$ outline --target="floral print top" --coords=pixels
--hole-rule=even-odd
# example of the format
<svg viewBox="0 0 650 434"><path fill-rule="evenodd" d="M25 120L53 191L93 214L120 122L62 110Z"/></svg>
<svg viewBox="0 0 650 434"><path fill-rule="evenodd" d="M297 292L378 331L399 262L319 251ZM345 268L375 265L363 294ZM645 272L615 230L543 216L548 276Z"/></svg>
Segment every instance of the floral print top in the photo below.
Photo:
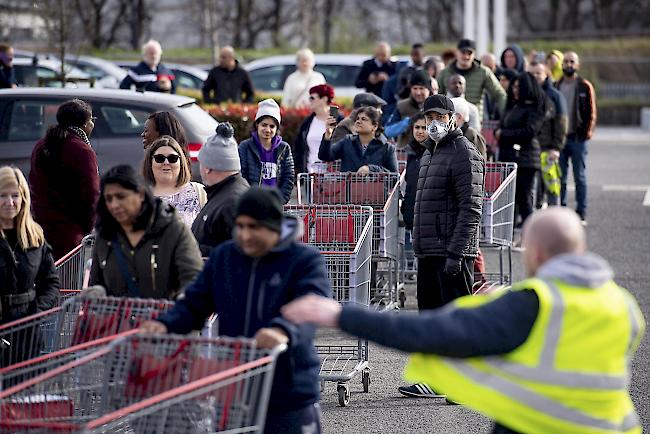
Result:
<svg viewBox="0 0 650 434"><path fill-rule="evenodd" d="M158 196L173 206L181 217L181 218L186 225L191 228L194 220L200 211L201 207L198 194L192 183L188 183L178 192L172 195L166 196Z"/></svg>

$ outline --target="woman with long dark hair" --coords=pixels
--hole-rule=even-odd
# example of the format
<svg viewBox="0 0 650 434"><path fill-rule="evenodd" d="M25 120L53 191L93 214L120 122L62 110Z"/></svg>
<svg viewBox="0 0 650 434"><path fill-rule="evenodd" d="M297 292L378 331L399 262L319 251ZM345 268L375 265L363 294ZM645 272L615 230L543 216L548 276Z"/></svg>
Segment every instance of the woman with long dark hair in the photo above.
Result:
<svg viewBox="0 0 650 434"><path fill-rule="evenodd" d="M330 116L327 121L327 126L320 145L318 157L322 161L328 162L341 160L341 172L357 172L361 174L366 174L370 172L398 172L397 160L394 146L386 141L382 134L383 130L381 123L381 112L373 107L362 107L355 114L354 123L355 135L349 135L335 143L331 143L331 139L337 120Z"/></svg>
<svg viewBox="0 0 650 434"><path fill-rule="evenodd" d="M90 284L104 286L108 295L150 298L162 298L173 299L201 271L202 263L199 248L190 230L181 220L172 206L155 197L140 176L128 165L119 165L109 170L101 179L101 195L97 209L96 241L93 253Z"/></svg>
<svg viewBox="0 0 650 434"><path fill-rule="evenodd" d="M522 224L533 211L533 193L537 171L540 170L540 146L537 138L544 120L546 104L543 92L533 76L527 72L522 72L510 83L505 113L501 120L500 127L494 132L499 144L499 160L505 162L515 162L518 166L516 184L515 202Z"/></svg>
<svg viewBox="0 0 650 434"><path fill-rule="evenodd" d="M54 258L60 258L80 243L83 237L91 232L94 223L96 206L99 195L99 178L96 154L91 146L89 138L94 127L91 105L82 100L74 99L60 105L56 113L57 125L49 128L44 138L36 144L32 153L29 179L32 195L33 214L36 221L43 227L45 237L52 246Z"/></svg>

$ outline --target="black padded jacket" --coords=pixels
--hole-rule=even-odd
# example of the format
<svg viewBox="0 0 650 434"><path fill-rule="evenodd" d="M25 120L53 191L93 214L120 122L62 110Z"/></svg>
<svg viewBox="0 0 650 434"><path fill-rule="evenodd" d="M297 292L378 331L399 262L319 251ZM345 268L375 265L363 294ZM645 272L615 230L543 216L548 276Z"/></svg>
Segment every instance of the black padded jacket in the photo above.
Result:
<svg viewBox="0 0 650 434"><path fill-rule="evenodd" d="M427 149L421 159L415 205L413 232L413 243L415 254L419 257L438 256L476 258L478 248L478 233L481 217L484 180L485 160L471 143L464 137L459 129L454 129L437 144L429 139L423 143Z"/></svg>

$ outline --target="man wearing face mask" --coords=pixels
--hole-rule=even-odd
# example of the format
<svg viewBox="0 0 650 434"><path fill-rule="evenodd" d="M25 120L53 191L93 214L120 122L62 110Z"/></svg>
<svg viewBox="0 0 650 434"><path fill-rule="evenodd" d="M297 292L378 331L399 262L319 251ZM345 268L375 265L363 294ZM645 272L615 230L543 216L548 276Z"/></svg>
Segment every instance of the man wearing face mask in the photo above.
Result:
<svg viewBox="0 0 650 434"><path fill-rule="evenodd" d="M578 75L580 64L578 55L574 52L565 52L562 64L563 77L554 84L567 101L568 131L565 145L561 152L559 160L561 175L561 192L560 197L562 206L567 206L567 198L566 189L569 161L571 161L576 188L577 211L584 225L586 225L587 195L586 168L586 161L588 141L591 137L596 123L596 100L594 88L589 81Z"/></svg>
<svg viewBox="0 0 650 434"><path fill-rule="evenodd" d="M417 291L418 308L421 312L438 308L461 296L471 294L474 261L478 254L478 230L481 217L485 160L455 125L453 101L443 95L432 95L425 100L423 110L426 117L428 138L422 144L426 149L421 159L415 202L413 230L413 247L418 260ZM433 397L440 395L422 383L398 388L403 395L414 397Z"/></svg>

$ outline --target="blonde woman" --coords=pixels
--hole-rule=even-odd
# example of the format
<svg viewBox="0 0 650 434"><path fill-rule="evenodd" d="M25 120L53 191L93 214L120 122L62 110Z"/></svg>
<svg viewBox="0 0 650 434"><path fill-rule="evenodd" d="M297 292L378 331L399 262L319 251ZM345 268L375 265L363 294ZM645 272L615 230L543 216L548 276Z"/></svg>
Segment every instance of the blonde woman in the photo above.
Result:
<svg viewBox="0 0 650 434"><path fill-rule="evenodd" d="M50 246L45 242L43 230L32 218L30 210L30 193L28 184L22 172L17 168L5 166L0 168L0 325L53 307L57 299L59 288L59 278L54 263ZM12 342L13 349L3 352L0 348L0 367L32 357L32 352L36 350L36 345L25 345L24 352L20 348L21 342L33 343L39 336L23 336L20 342Z"/></svg>
<svg viewBox="0 0 650 434"><path fill-rule="evenodd" d="M207 200L206 192L202 184L190 181L191 177L191 168L190 163L178 142L170 136L165 135L155 140L146 151L143 166L143 175L147 184L151 186L154 196L162 199L173 206L186 225L191 228L193 222Z"/></svg>
<svg viewBox="0 0 650 434"><path fill-rule="evenodd" d="M315 86L326 83L325 77L321 73L314 71L315 61L314 54L311 49L306 48L298 51L296 55L296 71L289 75L286 80L284 85L282 97L282 106L286 108L309 108L309 89Z"/></svg>

